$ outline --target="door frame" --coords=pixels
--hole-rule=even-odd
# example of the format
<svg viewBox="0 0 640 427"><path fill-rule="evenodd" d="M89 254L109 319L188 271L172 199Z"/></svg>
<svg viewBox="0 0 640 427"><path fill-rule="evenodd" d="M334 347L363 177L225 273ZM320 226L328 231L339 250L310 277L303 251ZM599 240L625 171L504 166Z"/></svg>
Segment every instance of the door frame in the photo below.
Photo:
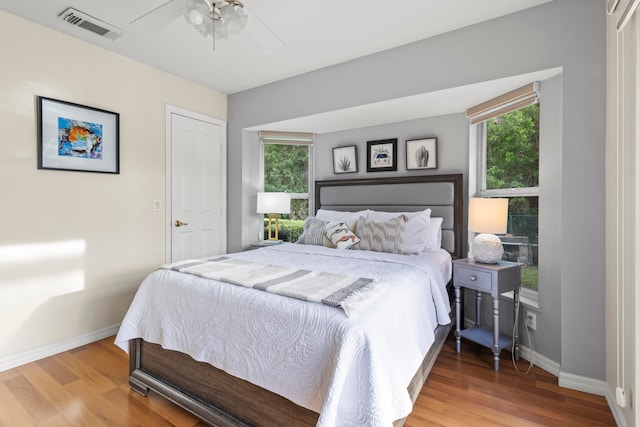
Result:
<svg viewBox="0 0 640 427"><path fill-rule="evenodd" d="M220 206L223 225L220 236L223 242L223 246L226 253L227 241L227 128L226 121L209 116L172 105L166 103L165 108L165 178L165 260L166 263L171 262L172 238L172 142L172 124L171 115L175 114L220 126L221 134L221 154L222 158L221 165L221 206Z"/></svg>

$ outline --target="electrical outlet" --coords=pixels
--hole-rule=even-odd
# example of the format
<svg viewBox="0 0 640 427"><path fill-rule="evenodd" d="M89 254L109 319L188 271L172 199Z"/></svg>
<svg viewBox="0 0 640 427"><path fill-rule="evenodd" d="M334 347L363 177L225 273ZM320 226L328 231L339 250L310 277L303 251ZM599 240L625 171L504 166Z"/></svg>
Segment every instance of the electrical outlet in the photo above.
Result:
<svg viewBox="0 0 640 427"><path fill-rule="evenodd" d="M526 312L526 326L532 330L536 330L536 313L530 312Z"/></svg>

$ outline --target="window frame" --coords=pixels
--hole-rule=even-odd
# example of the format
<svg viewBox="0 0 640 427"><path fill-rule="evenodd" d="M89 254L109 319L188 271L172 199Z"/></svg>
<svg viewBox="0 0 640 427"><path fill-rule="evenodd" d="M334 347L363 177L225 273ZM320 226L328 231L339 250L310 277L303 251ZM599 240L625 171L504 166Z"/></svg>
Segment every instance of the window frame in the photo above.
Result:
<svg viewBox="0 0 640 427"><path fill-rule="evenodd" d="M538 197L538 203L540 195L539 187L506 188L502 189L486 189L487 153L487 120L470 125L476 127L477 160L476 167L476 194L482 197L501 197L510 199L516 197ZM520 297L526 301L527 305L535 307L539 307L539 302L540 282L538 282L538 291L521 287L520 292ZM538 232L540 224L538 216ZM505 114L512 112L508 110ZM540 277L538 271L538 278Z"/></svg>
<svg viewBox="0 0 640 427"><path fill-rule="evenodd" d="M304 193L299 193L287 192L290 196L292 200L297 199L308 200L308 210L307 215L312 217L313 208L312 204L313 196L313 182L314 178L313 173L313 165L314 161L313 157L314 151L314 145L313 140L302 140L266 139L260 138L260 172L261 182L260 191L264 191L265 178L264 174L265 172L265 157L264 153L265 145L292 145L307 146L308 150L308 160L307 183L308 192Z"/></svg>

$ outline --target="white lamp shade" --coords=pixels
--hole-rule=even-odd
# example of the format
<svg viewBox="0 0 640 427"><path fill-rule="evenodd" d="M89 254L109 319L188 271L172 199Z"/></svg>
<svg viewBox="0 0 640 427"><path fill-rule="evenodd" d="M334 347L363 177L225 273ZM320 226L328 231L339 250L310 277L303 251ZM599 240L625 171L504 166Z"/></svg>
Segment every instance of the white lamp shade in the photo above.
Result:
<svg viewBox="0 0 640 427"><path fill-rule="evenodd" d="M505 234L507 230L508 206L508 199L504 198L471 198L469 205L469 218L468 225L469 231L492 234Z"/></svg>
<svg viewBox="0 0 640 427"><path fill-rule="evenodd" d="M290 213L290 194L277 192L261 192L257 194L257 213L278 214L286 214Z"/></svg>

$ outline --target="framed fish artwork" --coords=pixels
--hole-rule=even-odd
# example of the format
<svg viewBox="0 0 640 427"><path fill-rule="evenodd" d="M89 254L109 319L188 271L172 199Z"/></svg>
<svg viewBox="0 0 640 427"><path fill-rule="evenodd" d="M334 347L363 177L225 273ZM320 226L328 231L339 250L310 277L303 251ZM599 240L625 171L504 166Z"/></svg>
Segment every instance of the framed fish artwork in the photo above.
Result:
<svg viewBox="0 0 640 427"><path fill-rule="evenodd" d="M64 101L43 97L37 97L38 122L38 169L47 169L106 173L119 174L119 114L113 112Z"/></svg>

